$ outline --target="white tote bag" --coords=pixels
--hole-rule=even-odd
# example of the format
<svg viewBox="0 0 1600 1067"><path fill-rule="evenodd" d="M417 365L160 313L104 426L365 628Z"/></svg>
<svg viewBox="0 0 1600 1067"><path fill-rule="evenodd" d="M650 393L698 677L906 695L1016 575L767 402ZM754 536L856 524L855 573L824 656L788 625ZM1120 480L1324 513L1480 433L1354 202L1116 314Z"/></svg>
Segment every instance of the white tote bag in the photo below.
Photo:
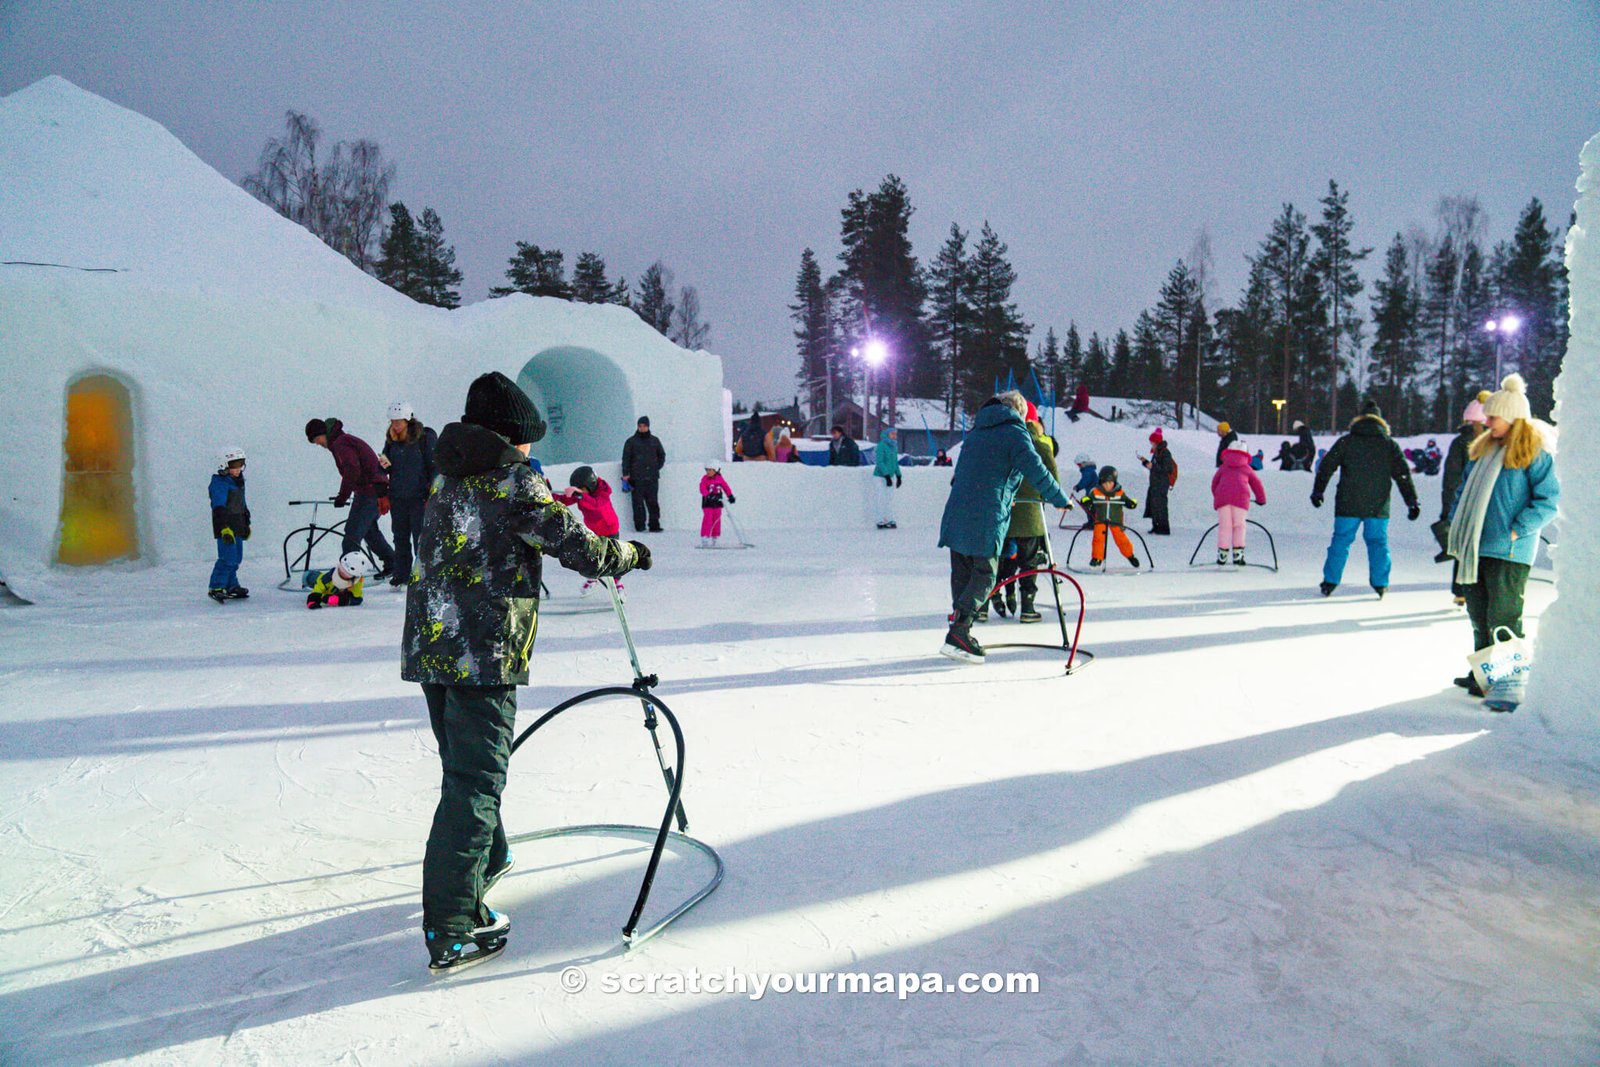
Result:
<svg viewBox="0 0 1600 1067"><path fill-rule="evenodd" d="M1522 702L1532 661L1531 647L1523 638L1519 638L1506 626L1495 628L1492 636L1495 642L1486 648L1478 650L1467 657L1473 674L1488 700L1514 705Z"/></svg>

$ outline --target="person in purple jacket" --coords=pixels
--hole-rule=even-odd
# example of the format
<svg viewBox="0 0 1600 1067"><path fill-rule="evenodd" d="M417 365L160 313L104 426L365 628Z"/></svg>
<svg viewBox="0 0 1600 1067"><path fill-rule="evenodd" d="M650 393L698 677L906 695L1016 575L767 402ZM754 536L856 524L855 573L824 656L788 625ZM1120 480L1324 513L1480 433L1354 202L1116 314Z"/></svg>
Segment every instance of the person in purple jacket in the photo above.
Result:
<svg viewBox="0 0 1600 1067"><path fill-rule="evenodd" d="M304 428L308 442L328 449L332 454L341 478L340 488L333 502L336 507L350 506L350 515L346 521L341 555L360 549L363 542L380 561L380 570L373 581L385 580L393 574L394 551L382 534L377 519L387 508L388 478L375 453L365 441L344 431L340 419L310 419Z"/></svg>
<svg viewBox="0 0 1600 1067"><path fill-rule="evenodd" d="M1224 565L1231 561L1235 565L1244 565L1247 515L1253 497L1256 504L1264 506L1266 502L1264 486L1252 467L1250 451L1242 441L1234 440L1221 452L1221 464L1215 472L1211 483L1214 507L1217 513L1217 565Z"/></svg>

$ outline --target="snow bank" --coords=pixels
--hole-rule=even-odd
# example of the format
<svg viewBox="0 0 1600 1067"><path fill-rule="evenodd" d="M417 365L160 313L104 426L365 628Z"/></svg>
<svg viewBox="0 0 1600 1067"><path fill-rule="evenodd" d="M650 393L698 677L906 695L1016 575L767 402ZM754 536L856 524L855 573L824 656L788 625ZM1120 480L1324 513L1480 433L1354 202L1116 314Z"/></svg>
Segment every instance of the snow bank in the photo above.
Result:
<svg viewBox="0 0 1600 1067"><path fill-rule="evenodd" d="M1563 433L1565 446L1557 456L1557 470L1562 483L1560 513L1561 541L1555 570L1565 592L1548 611L1539 631L1537 662L1530 684L1529 703L1554 733L1595 737L1600 731L1593 694L1594 636L1600 628L1600 597L1596 596L1595 577L1600 571L1600 436L1593 432L1596 412L1600 410L1600 138L1597 134L1582 150L1575 223L1567 236L1566 261L1570 282L1570 340L1562 372L1555 385L1557 403L1554 416L1566 432L1576 424L1589 432Z"/></svg>

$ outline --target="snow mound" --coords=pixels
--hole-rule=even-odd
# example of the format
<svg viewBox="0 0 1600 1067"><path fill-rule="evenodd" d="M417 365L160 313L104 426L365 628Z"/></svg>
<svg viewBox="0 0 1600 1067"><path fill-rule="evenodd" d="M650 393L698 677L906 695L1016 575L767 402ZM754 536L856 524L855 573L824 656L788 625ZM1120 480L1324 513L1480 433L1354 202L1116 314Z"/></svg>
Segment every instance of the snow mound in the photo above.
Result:
<svg viewBox="0 0 1600 1067"><path fill-rule="evenodd" d="M134 274L142 286L289 297L310 295L323 302L410 303L331 250L305 229L285 219L216 172L158 123L77 87L60 76L49 76L0 100L0 262L44 264Z"/></svg>
<svg viewBox="0 0 1600 1067"><path fill-rule="evenodd" d="M1593 636L1600 624L1600 599L1594 595L1594 577L1600 571L1600 442L1594 433L1564 433L1565 446L1557 455L1557 469L1562 485L1559 519L1560 540L1556 560L1557 579L1566 592L1549 610L1539 632L1536 668L1531 676L1529 701L1548 727L1560 734L1600 735L1600 720L1592 694ZM1591 424L1600 405L1600 137L1596 135L1581 152L1575 223L1567 234L1566 261L1570 283L1570 339L1562 373L1555 384L1557 403L1553 417L1564 427Z"/></svg>

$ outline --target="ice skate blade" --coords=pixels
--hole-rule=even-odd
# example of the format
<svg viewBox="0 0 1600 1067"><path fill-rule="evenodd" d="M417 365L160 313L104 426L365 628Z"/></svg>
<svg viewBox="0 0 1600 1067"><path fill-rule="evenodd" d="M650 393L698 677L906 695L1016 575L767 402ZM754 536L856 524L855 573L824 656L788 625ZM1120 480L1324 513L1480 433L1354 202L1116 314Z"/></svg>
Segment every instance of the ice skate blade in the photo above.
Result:
<svg viewBox="0 0 1600 1067"><path fill-rule="evenodd" d="M479 946L478 951L461 955L443 963L431 961L428 966L429 972L436 976L445 976L489 959L497 955L506 947L508 939L501 937L485 945Z"/></svg>
<svg viewBox="0 0 1600 1067"><path fill-rule="evenodd" d="M949 645L944 645L940 651L941 655L956 661L971 664L981 664L985 662L985 656L977 655Z"/></svg>

